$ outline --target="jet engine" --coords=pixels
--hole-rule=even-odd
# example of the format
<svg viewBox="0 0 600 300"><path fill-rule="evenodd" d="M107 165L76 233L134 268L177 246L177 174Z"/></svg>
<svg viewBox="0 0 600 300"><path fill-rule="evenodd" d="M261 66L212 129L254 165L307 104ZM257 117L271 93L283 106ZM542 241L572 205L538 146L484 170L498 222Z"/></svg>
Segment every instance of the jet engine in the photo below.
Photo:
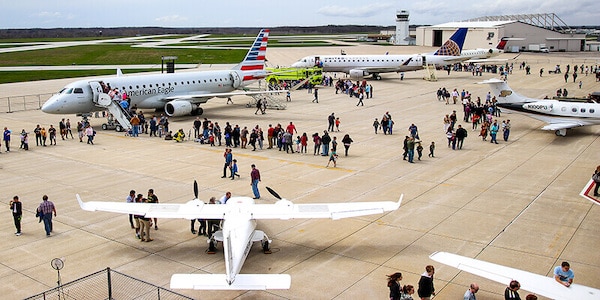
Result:
<svg viewBox="0 0 600 300"><path fill-rule="evenodd" d="M191 115L200 115L203 110L196 105L188 101L174 100L165 104L165 108L164 109L166 114L171 117Z"/></svg>
<svg viewBox="0 0 600 300"><path fill-rule="evenodd" d="M353 78L362 78L366 76L370 75L370 73L366 71L358 69L351 69L349 72L350 77Z"/></svg>

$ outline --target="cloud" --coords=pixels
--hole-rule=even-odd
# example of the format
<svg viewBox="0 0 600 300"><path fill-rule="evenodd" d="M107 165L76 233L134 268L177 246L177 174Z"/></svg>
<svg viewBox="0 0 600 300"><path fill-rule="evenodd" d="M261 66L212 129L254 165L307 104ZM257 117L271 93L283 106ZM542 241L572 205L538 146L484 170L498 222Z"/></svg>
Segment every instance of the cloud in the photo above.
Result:
<svg viewBox="0 0 600 300"><path fill-rule="evenodd" d="M346 6L331 5L322 7L317 10L317 13L325 16L336 17L370 17L378 14L388 12L386 11L395 5L388 3L373 3L367 5L358 7L350 5Z"/></svg>
<svg viewBox="0 0 600 300"><path fill-rule="evenodd" d="M40 12L36 14L35 15L35 16L45 18L59 18L61 17L61 13L59 12L54 12L42 11L44 12Z"/></svg>
<svg viewBox="0 0 600 300"><path fill-rule="evenodd" d="M180 23L187 22L188 20L188 18L184 16L176 15L171 15L167 16L164 16L153 19L157 22L162 23Z"/></svg>

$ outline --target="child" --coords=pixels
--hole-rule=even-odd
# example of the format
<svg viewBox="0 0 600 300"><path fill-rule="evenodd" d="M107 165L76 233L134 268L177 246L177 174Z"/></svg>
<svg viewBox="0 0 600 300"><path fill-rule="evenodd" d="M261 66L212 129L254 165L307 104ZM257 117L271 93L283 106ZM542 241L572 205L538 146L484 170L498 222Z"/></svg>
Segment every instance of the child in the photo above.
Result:
<svg viewBox="0 0 600 300"><path fill-rule="evenodd" d="M231 173L231 180L234 180L235 176L238 176L239 179L240 175L236 172L238 172L237 161L236 159L233 159L232 164L230 167Z"/></svg>
<svg viewBox="0 0 600 300"><path fill-rule="evenodd" d="M430 151L428 156L433 158L434 157L435 143L436 142L431 142L431 145L429 147L429 151Z"/></svg>
<svg viewBox="0 0 600 300"><path fill-rule="evenodd" d="M211 147L214 146L215 146L214 139L215 141L214 136L212 133L209 135L209 142Z"/></svg>
<svg viewBox="0 0 600 300"><path fill-rule="evenodd" d="M418 154L418 159L420 162L422 155L423 147L420 141L419 143L418 141L416 149Z"/></svg>
<svg viewBox="0 0 600 300"><path fill-rule="evenodd" d="M339 129L340 121L338 116L335 120L335 125L338 132L339 132Z"/></svg>
<svg viewBox="0 0 600 300"><path fill-rule="evenodd" d="M301 141L300 135L299 137L298 135L295 141L296 147L296 152L300 153L300 149Z"/></svg>
<svg viewBox="0 0 600 300"><path fill-rule="evenodd" d="M334 161L333 162L333 167L336 167L336 161L338 157L335 150L332 148L330 152L330 155L328 163L326 167L329 167L330 162Z"/></svg>

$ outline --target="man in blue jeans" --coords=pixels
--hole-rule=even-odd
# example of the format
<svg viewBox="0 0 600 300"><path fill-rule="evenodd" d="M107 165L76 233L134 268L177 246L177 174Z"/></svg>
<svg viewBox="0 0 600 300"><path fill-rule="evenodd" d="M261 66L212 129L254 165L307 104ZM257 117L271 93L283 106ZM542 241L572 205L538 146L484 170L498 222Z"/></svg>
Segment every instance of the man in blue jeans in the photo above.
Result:
<svg viewBox="0 0 600 300"><path fill-rule="evenodd" d="M251 184L254 197L253 199L260 199L260 194L258 188L258 184L260 181L260 173L258 169L256 168L254 164L252 164L251 167L252 168L251 173Z"/></svg>
<svg viewBox="0 0 600 300"><path fill-rule="evenodd" d="M42 213L42 219L44 222L44 227L46 232L46 236L49 237L51 232L53 231L52 224L52 215L53 213L55 218L56 216L56 210L54 205L53 202L49 201L47 195L43 195L43 201L40 205L37 210Z"/></svg>

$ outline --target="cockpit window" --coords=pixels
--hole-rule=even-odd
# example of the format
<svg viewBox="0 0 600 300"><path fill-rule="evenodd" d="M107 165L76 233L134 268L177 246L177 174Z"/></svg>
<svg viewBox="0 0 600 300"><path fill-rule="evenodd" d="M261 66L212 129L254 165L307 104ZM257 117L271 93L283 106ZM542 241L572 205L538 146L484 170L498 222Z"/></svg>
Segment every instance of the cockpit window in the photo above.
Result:
<svg viewBox="0 0 600 300"><path fill-rule="evenodd" d="M79 94L83 94L83 89L81 88L75 88L74 91L74 93Z"/></svg>
<svg viewBox="0 0 600 300"><path fill-rule="evenodd" d="M62 94L66 89L67 88L65 88L61 89L58 93L58 94Z"/></svg>
<svg viewBox="0 0 600 300"><path fill-rule="evenodd" d="M73 90L73 88L70 88L65 91L64 90L64 94L71 94Z"/></svg>

